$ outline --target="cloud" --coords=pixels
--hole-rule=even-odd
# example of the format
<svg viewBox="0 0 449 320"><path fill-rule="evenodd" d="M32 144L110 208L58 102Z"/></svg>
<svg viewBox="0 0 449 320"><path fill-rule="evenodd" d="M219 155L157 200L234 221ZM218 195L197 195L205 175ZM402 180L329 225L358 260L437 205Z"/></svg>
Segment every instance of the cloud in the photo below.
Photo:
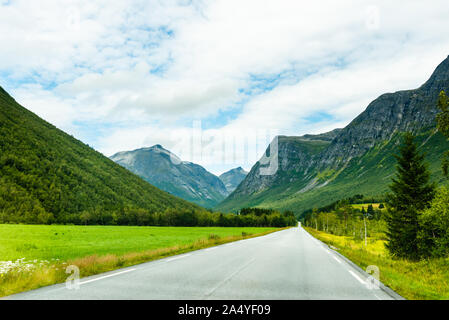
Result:
<svg viewBox="0 0 449 320"><path fill-rule="evenodd" d="M317 133L346 125L374 99L382 93L417 87L425 81L436 66L449 52L449 36L442 31L449 29L449 8L443 0L437 0L431 5L418 0L407 1L407 5L389 1L374 1L369 5L354 0L305 2L284 0L144 1L98 1L72 0L64 3L47 0L36 2L19 0L0 3L0 41L5 44L0 52L0 72L3 86L23 104L44 118L87 142L108 155L118 151L156 144L173 145L172 136L187 136L194 120L214 124L207 127L204 134L218 141L220 136L247 136L246 132L277 130L283 134ZM220 161L218 156L205 164L211 167ZM101 128L92 133L91 126ZM243 159L238 156L235 165ZM228 164L215 170L223 170ZM218 142L208 144L218 146Z"/></svg>

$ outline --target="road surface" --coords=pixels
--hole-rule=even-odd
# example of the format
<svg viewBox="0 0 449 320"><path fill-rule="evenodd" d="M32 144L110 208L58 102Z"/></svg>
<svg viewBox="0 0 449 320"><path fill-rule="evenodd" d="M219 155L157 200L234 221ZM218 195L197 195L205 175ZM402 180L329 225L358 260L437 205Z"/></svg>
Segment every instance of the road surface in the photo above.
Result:
<svg viewBox="0 0 449 320"><path fill-rule="evenodd" d="M7 297L7 299L181 299L197 300L210 299L239 300L244 299L268 300L313 299L362 299L379 300L401 298L390 291L381 289L369 289L366 284L367 275L335 252L314 238L301 227L297 227L273 233L266 236L248 239L142 264L98 275L80 279L79 289L67 289L65 284L59 284Z"/></svg>

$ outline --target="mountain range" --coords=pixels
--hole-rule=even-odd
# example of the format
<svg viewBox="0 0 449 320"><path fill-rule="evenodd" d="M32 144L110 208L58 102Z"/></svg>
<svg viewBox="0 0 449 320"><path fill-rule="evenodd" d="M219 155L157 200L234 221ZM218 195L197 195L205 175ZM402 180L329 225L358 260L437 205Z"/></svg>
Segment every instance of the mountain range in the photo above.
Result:
<svg viewBox="0 0 449 320"><path fill-rule="evenodd" d="M436 105L439 93L449 89L449 56L436 69L427 82L417 89L384 94L370 103L366 109L347 126L321 135L283 136L278 137L278 169L274 175L260 175L260 169L264 167L260 161L255 164L244 180L231 195L216 207L217 210L236 211L243 207L253 206L287 210L291 210L299 215L306 210L316 207L321 207L337 200L359 194L370 196L382 196L387 190L395 171L395 159L393 155L397 152L403 132L409 131L415 134L419 143L421 152L425 152L427 162L432 174L432 179L437 182L446 183L442 175L440 158L442 153L449 148L449 143L436 129L435 116L439 111ZM266 156L270 156L270 145L266 151Z"/></svg>
<svg viewBox="0 0 449 320"><path fill-rule="evenodd" d="M218 177L199 165L191 162L181 160L174 154L160 145L156 145L151 147L119 152L109 158L141 177L145 180L163 190L204 207L210 208L216 205L227 197L237 186L242 181L246 174L240 167L229 171Z"/></svg>
<svg viewBox="0 0 449 320"><path fill-rule="evenodd" d="M317 135L289 136L277 136L277 170L271 175L260 174L265 164L259 160L247 174L242 168L236 168L217 177L199 165L181 160L160 145L131 151L119 152L109 159L80 141L58 129L18 104L7 92L0 87L0 194L0 222L31 223L80 223L80 217L86 214L97 216L95 221L106 224L112 215L126 215L132 210L145 210L149 212L162 212L168 209L202 210L201 206L224 212L237 211L244 207L258 207L294 211L299 217L305 211L315 207L321 207L340 199L362 194L369 196L382 196L387 190L395 171L395 157L403 133L409 131L415 133L421 152L425 152L432 179L437 183L448 184L441 171L441 154L449 148L449 143L436 129L435 116L439 111L436 104L440 91L449 89L449 56L436 69L426 83L416 89L384 94L371 102L363 112L344 128ZM270 155L271 144L265 154Z"/></svg>

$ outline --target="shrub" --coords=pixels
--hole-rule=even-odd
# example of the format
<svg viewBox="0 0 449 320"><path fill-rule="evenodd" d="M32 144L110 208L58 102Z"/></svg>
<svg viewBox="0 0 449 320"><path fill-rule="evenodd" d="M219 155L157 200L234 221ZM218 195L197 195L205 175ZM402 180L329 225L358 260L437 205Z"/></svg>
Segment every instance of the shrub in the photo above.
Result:
<svg viewBox="0 0 449 320"><path fill-rule="evenodd" d="M420 230L418 235L420 252L421 256L426 257L432 256L437 257L445 256L449 254L449 189L442 187L438 191L430 207L424 211L420 217Z"/></svg>

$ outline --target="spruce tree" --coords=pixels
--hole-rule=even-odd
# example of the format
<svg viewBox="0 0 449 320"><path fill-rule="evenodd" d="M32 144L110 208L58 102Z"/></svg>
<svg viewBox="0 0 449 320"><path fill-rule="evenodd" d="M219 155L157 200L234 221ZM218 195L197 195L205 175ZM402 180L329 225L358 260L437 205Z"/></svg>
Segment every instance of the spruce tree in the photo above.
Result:
<svg viewBox="0 0 449 320"><path fill-rule="evenodd" d="M372 218L374 215L375 214L374 209L371 203L370 205L369 203L366 216L369 218Z"/></svg>
<svg viewBox="0 0 449 320"><path fill-rule="evenodd" d="M397 257L413 259L419 258L417 236L419 229L419 224L418 219L420 212L428 207L431 200L433 199L435 186L429 182L430 175L424 161L424 156L419 153L414 136L410 133L406 133L403 139L403 143L399 151L399 155L395 155L397 162L397 173L390 186L391 191L388 195L388 211L387 218L388 228L387 235L388 237L387 248L392 255Z"/></svg>

